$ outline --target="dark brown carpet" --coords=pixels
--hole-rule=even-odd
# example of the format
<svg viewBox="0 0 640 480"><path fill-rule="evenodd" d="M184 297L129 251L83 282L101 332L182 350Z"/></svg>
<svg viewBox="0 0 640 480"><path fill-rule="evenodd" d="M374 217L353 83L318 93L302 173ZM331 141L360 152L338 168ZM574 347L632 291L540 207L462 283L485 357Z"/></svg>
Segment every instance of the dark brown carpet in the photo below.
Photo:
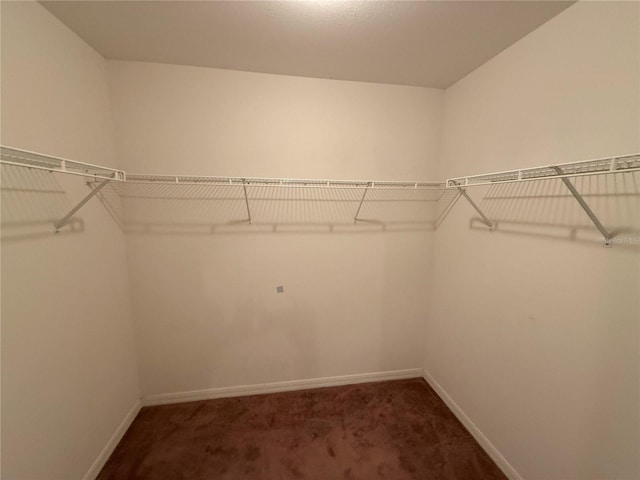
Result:
<svg viewBox="0 0 640 480"><path fill-rule="evenodd" d="M262 395L219 399L143 408L99 475L98 480L143 479L157 480L198 479L286 480L389 479L456 479L473 480L506 478L423 379L411 379Z"/></svg>

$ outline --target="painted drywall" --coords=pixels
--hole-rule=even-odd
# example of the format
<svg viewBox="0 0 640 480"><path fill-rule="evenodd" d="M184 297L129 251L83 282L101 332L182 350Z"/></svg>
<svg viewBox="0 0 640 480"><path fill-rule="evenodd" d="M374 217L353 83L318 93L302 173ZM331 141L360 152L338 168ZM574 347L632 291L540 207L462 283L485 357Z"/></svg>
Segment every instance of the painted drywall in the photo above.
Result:
<svg viewBox="0 0 640 480"><path fill-rule="evenodd" d="M434 302L426 333L425 367L520 474L525 479L639 479L639 315L639 176L616 181L602 177L576 181L609 227L627 227L618 236L623 243L607 249L598 243L584 214L570 206L575 204L559 181L489 189L477 187L468 191L494 217L504 219L493 233L469 221L478 215L462 200L436 233L434 256ZM442 176L447 177L633 153L640 150L639 4L635 2L581 2L574 5L448 89L445 95Z"/></svg>
<svg viewBox="0 0 640 480"><path fill-rule="evenodd" d="M218 226L215 214L199 200L163 201L154 205L126 198L123 218L131 229L127 242L143 389L146 395L411 368L423 364L439 383L524 478L637 478L639 255L631 244L602 249L574 210L550 228L530 224L509 235L506 220L492 234L469 226L473 212L461 201L436 233L435 270L431 271L433 232L421 225L382 232L375 226L334 229L305 223L305 212L271 213L270 223L293 219L290 225ZM81 181L37 173L26 176L6 174L12 185L39 190L33 197L7 197L20 214L3 202L2 278L3 478L80 478L138 397L128 301L124 242L107 210L93 200L82 211L75 232L51 237L49 217L64 211L59 191L67 191L69 205L87 192ZM108 62L121 168L129 171L190 174L389 179L437 179L443 96L438 90L293 78L164 65ZM577 4L448 90L445 97L445 159L439 173L446 176L638 151L637 5L609 3ZM36 5L4 3L3 7L2 143L110 165L114 158L103 60ZM241 214L236 197L222 211L230 220ZM624 195L624 212L636 212L635 195ZM331 207L316 215L324 220L344 216ZM185 209L186 204L191 225L169 225L166 220L184 219ZM577 219L576 241L564 218ZM514 224L522 214L511 209L508 216ZM18 225L22 218L44 224ZM615 183L633 194L637 187ZM471 191L479 199L486 190Z"/></svg>
<svg viewBox="0 0 640 480"><path fill-rule="evenodd" d="M415 368L422 365L422 338L427 305L424 298L430 283L432 226L406 222L399 229L372 224L349 226L359 202L341 202L338 195L312 207L300 201L254 202L254 226L241 226L247 216L243 200L236 198L227 202L125 199L125 228L134 229L127 239L143 393L149 395L253 384ZM157 64L109 61L119 156L126 171L165 174L392 180L433 180L439 151L442 94L440 90L312 79ZM138 196L162 196L163 191L129 192ZM263 196L295 194L270 191ZM284 286L284 294L275 292L278 285ZM376 218L376 211L362 212Z"/></svg>
<svg viewBox="0 0 640 480"><path fill-rule="evenodd" d="M94 198L81 210L73 226L54 236L52 223L89 192L81 177L64 177L45 172L3 167L2 214L2 479L82 479L140 395L128 287L125 238L105 209ZM27 149L105 165L114 165L115 156L105 60L36 2L2 2L2 143Z"/></svg>

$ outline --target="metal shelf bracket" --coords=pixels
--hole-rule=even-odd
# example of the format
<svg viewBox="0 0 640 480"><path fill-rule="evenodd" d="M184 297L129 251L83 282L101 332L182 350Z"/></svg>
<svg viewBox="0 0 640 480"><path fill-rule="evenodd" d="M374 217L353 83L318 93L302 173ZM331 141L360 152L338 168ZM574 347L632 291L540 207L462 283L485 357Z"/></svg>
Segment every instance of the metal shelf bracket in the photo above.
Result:
<svg viewBox="0 0 640 480"><path fill-rule="evenodd" d="M60 220L54 225L55 233L59 233L60 229L67 224L76 212L83 206L105 186L112 180L110 179L105 179L96 186L92 188L90 183L87 183L90 187L93 190L87 195L73 208Z"/></svg>
<svg viewBox="0 0 640 480"><path fill-rule="evenodd" d="M577 190L575 187L567 177L561 177L561 179L581 207L589 217L593 223L603 236L604 238L604 245L608 247L611 246L611 240L613 236L604 226L585 201L581 194ZM551 167L560 175L564 175L562 168L558 166Z"/></svg>
<svg viewBox="0 0 640 480"><path fill-rule="evenodd" d="M469 197L464 188L460 187L457 187L460 193L469 203L480 216L482 223L486 225L490 230L494 230L495 224L489 220L487 216L486 216L475 202Z"/></svg>
<svg viewBox="0 0 640 480"><path fill-rule="evenodd" d="M252 224L252 220L251 213L249 205L247 190L246 186L248 182L247 183L246 179L242 179L242 183L244 195L245 202L248 216L248 220L247 220L250 225Z"/></svg>
<svg viewBox="0 0 640 480"><path fill-rule="evenodd" d="M356 224L358 220L358 216L362 207L364 201L367 194L369 190L373 185L373 182L369 182L366 187L364 191L359 204L356 212L354 216L353 223Z"/></svg>

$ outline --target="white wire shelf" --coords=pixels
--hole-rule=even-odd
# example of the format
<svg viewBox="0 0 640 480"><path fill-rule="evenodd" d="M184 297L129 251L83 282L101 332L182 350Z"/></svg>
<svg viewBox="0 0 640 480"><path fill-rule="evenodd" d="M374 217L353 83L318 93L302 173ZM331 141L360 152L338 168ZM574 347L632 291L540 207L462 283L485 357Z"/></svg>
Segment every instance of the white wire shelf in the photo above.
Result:
<svg viewBox="0 0 640 480"><path fill-rule="evenodd" d="M0 163L3 164L75 175L96 179L121 181L125 181L126 175L124 171L101 166L38 153L6 146L0 146Z"/></svg>
<svg viewBox="0 0 640 480"><path fill-rule="evenodd" d="M495 228L495 222L488 218L482 210L468 195L465 191L466 187L482 185L490 185L520 182L530 182L536 180L560 179L585 213L603 237L605 246L610 246L616 233L606 227L585 200L583 196L569 179L573 177L581 177L595 175L603 175L635 172L640 171L640 153L626 155L538 167L536 167L448 179L446 185L448 189L456 189L464 196L480 216L482 222L492 230Z"/></svg>
<svg viewBox="0 0 640 480"><path fill-rule="evenodd" d="M495 225L465 191L466 187L559 178L602 234L608 246L614 235L601 222L568 178L573 177L640 171L640 153L614 157L499 172L449 179L445 182L384 181L200 176L128 174L124 171L0 145L0 164L89 177L90 193L59 221L55 223L56 231L68 223L80 208L107 185L116 196L127 201L148 202L162 202L166 209L176 209L166 201L186 205L190 202L216 201L233 213L232 223L245 222L252 224L256 213L259 221L266 217L275 218L271 205L275 202L282 204L285 211L291 211L292 201L304 205L322 205L313 221L328 221L331 213L340 212L341 218L351 219L354 224L360 222L377 222L383 205L396 219L408 212L429 211L436 214L433 224L437 227L460 196L464 197L481 217L484 224L493 229ZM309 217L311 209L305 206L301 214ZM439 204L444 206L441 213L437 212ZM301 221L300 217L294 216L294 221ZM429 204L437 208L423 208Z"/></svg>
<svg viewBox="0 0 640 480"><path fill-rule="evenodd" d="M446 189L444 182L408 182L246 178L173 176L127 175L127 182L111 183L100 198L106 199L118 217L123 219L122 224L142 224L147 221L176 224L185 222L193 224L200 222L210 225L244 222L252 225L269 224L351 224L364 222L417 224L434 226L439 209L452 199L452 191Z"/></svg>
<svg viewBox="0 0 640 480"><path fill-rule="evenodd" d="M144 214L140 221L147 221L160 213L175 214L173 221L181 221L198 211L211 217L211 212L215 211L213 222L223 222L257 224L264 222L294 221L300 223L314 222L337 223L385 222L389 223L400 222L433 224L442 217L436 216L441 205L448 206L452 198L444 182L310 179L131 174L118 170L3 146L0 163L8 165L89 177L90 193L59 221L55 223L56 231L70 222L75 213L98 192L100 200L111 199L111 214L118 210Z"/></svg>
<svg viewBox="0 0 640 480"><path fill-rule="evenodd" d="M575 162L505 171L485 174L453 178L446 180L447 188L456 188L472 186L525 181L542 180L553 178L564 178L581 176L631 172L640 170L640 153L628 155Z"/></svg>
<svg viewBox="0 0 640 480"><path fill-rule="evenodd" d="M407 189L438 190L445 188L444 182L383 181L350 180L308 179L282 178L232 177L194 176L128 174L125 181L130 184L179 185L183 185L257 187L309 188L352 189L378 189L401 190Z"/></svg>

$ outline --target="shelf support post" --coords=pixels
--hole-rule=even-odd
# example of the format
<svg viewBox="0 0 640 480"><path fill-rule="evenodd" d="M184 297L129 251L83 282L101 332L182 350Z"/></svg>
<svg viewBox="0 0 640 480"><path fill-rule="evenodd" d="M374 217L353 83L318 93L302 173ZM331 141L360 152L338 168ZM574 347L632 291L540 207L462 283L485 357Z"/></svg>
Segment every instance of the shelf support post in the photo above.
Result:
<svg viewBox="0 0 640 480"><path fill-rule="evenodd" d="M610 246L612 236L600 221L585 201L581 194L577 190L570 180L566 177L561 177L561 179L565 185L569 190L581 207L589 217L598 230L603 235L605 246ZM561 167L553 166L553 168L559 175L563 175L564 173Z"/></svg>
<svg viewBox="0 0 640 480"><path fill-rule="evenodd" d="M469 197L464 188L457 186L458 190L460 193L469 203L480 216L482 223L489 227L492 231L494 227L494 223L490 221L486 215L482 211L474 201Z"/></svg>
<svg viewBox="0 0 640 480"><path fill-rule="evenodd" d="M74 214L83 206L105 186L112 180L110 179L106 179L101 182L86 196L72 209L60 220L54 225L55 233L59 233L60 229L67 224Z"/></svg>
<svg viewBox="0 0 640 480"><path fill-rule="evenodd" d="M356 224L359 219L358 218L359 213L362 207L363 203L371 185L371 183L368 183L362 196L356 212L354 216L353 223Z"/></svg>
<svg viewBox="0 0 640 480"><path fill-rule="evenodd" d="M251 212L250 210L247 191L246 185L247 183L246 179L242 179L243 188L245 203L247 211L248 217L248 222L251 226L252 222Z"/></svg>

